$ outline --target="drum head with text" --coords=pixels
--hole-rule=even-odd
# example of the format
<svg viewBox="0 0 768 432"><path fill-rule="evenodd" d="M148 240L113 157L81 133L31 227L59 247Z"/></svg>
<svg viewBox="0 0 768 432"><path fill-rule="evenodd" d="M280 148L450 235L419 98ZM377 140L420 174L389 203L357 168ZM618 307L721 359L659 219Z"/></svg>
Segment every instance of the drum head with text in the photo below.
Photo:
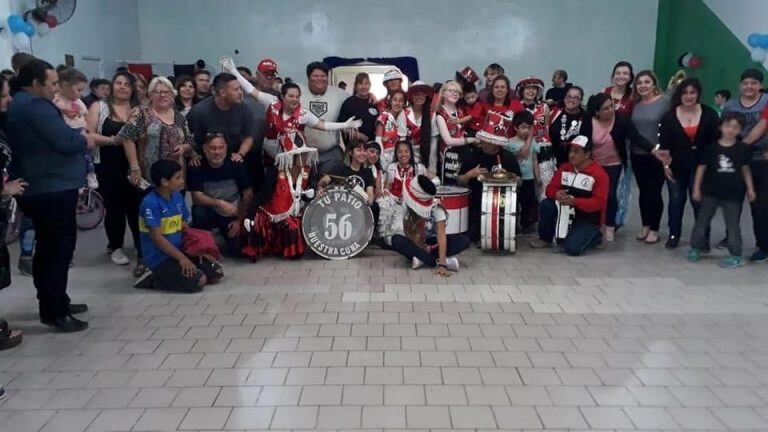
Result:
<svg viewBox="0 0 768 432"><path fill-rule="evenodd" d="M372 211L363 198L357 194L345 188L328 189L322 197L315 198L306 208L302 220L302 233L309 248L322 257L329 259L344 259L353 257L362 251L371 240L374 227L374 221Z"/></svg>

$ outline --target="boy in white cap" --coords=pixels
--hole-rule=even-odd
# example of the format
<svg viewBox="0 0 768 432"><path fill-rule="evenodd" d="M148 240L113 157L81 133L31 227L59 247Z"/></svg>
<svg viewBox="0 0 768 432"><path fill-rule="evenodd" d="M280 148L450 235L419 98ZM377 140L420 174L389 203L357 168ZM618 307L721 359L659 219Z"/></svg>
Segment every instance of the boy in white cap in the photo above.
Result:
<svg viewBox="0 0 768 432"><path fill-rule="evenodd" d="M554 239L559 213L558 207L565 208L571 207L574 211L574 219L565 237L564 250L566 254L573 256L581 255L586 249L599 245L602 241L601 228L605 221L609 182L607 174L600 165L591 159L593 144L586 136L578 135L569 144L569 161L560 167L546 188L546 198L541 202L539 210L539 239L531 241L530 246L534 248L550 247Z"/></svg>

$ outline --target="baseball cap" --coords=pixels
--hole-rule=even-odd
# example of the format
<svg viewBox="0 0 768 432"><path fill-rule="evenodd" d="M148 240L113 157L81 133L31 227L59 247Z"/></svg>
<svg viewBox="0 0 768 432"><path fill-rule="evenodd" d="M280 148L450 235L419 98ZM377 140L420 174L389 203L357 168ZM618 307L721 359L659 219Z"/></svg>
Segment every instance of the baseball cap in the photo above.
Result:
<svg viewBox="0 0 768 432"><path fill-rule="evenodd" d="M272 72L277 73L278 71L277 63L273 60L269 58L265 58L260 61L257 67L257 70L262 73L268 72Z"/></svg>

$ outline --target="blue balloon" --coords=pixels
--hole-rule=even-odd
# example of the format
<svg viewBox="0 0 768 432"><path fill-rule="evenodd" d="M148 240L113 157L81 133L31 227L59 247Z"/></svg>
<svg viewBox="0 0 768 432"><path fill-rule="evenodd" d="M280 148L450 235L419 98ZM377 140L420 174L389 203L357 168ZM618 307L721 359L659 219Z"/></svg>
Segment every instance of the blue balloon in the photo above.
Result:
<svg viewBox="0 0 768 432"><path fill-rule="evenodd" d="M7 20L10 31L15 34L24 31L26 27L26 23L21 16L17 15L10 15Z"/></svg>
<svg viewBox="0 0 768 432"><path fill-rule="evenodd" d="M758 47L758 46L760 42L760 34L757 33L753 33L748 35L748 37L747 41L749 46L754 48Z"/></svg>
<svg viewBox="0 0 768 432"><path fill-rule="evenodd" d="M760 34L758 40L758 45L756 46L766 49L768 49L768 34Z"/></svg>
<svg viewBox="0 0 768 432"><path fill-rule="evenodd" d="M23 32L27 34L30 38L34 36L36 31L35 26L30 23L25 21L24 24L24 28Z"/></svg>

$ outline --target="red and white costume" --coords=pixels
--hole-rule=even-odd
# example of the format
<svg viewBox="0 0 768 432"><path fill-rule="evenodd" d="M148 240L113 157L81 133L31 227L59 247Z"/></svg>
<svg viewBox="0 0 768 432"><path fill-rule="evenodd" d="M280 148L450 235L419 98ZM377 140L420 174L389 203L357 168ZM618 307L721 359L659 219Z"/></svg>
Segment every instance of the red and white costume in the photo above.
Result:
<svg viewBox="0 0 768 432"><path fill-rule="evenodd" d="M388 165L384 181L388 186L389 194L386 194L377 199L380 211L379 216L379 222L376 228L379 237L383 238L388 244L391 242L391 237L396 231L395 226L401 221L404 214L403 199L403 190L406 182L420 175L426 175L427 170L423 164L417 163L413 166L402 168L397 161Z"/></svg>
<svg viewBox="0 0 768 432"><path fill-rule="evenodd" d="M298 106L290 115L283 114L281 101L273 101L267 111L267 121L268 129L265 141L270 140L277 144L278 151L275 157L275 165L274 178L266 180L275 182L272 192L254 212L251 219L246 219L246 245L243 249L243 254L255 261L265 255L274 255L286 258L293 258L301 256L307 248L301 230L301 221L304 205L303 198L313 198L314 190L309 188L310 177L317 162L317 150L306 146L303 135L305 111ZM294 172L294 157L300 155L301 166L296 175Z"/></svg>
<svg viewBox="0 0 768 432"><path fill-rule="evenodd" d="M263 147L265 155L269 160L273 160L280 149L298 147L303 147L306 143L304 132L305 126L314 127L320 122L314 115L310 115L307 111L298 105L290 114L283 113L283 103L277 97L260 91L257 101L266 106L267 106L266 115L267 130L265 136Z"/></svg>
<svg viewBox="0 0 768 432"><path fill-rule="evenodd" d="M387 167L390 163L394 161L394 149L398 141L409 139L412 130L415 126L409 123L408 117L410 110L405 109L396 115L388 109L381 112L377 120L377 125L382 125L382 135L375 138L380 144L382 149L380 157L382 167Z"/></svg>

